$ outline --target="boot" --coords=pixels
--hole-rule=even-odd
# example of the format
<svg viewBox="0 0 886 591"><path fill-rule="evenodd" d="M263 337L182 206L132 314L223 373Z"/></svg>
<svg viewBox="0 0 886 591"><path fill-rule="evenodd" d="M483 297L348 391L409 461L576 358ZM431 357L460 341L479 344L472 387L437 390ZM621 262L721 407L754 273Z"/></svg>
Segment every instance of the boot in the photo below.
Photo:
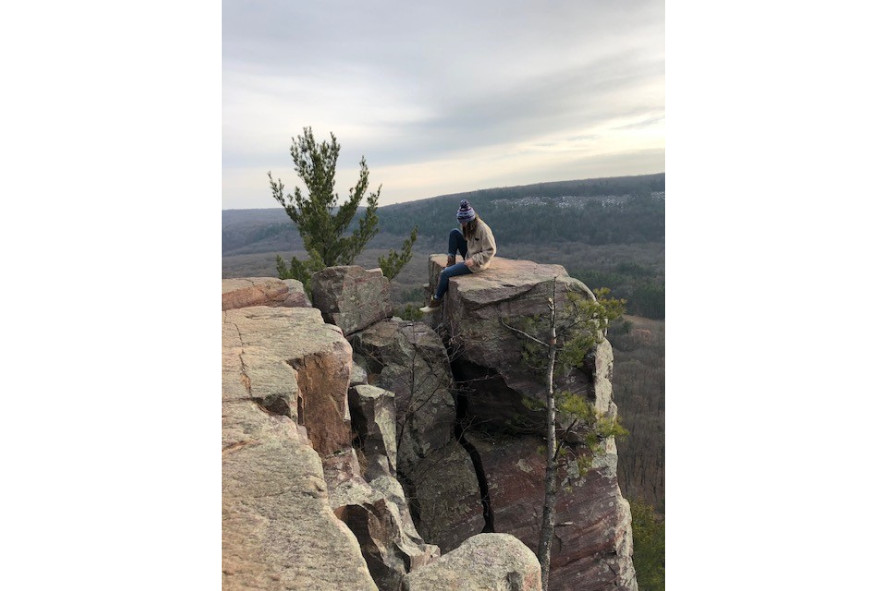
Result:
<svg viewBox="0 0 886 591"><path fill-rule="evenodd" d="M428 305L419 309L422 313L429 313L438 308L442 305L442 301L432 296L432 297Z"/></svg>
<svg viewBox="0 0 886 591"><path fill-rule="evenodd" d="M452 255L448 255L446 266L447 268L456 264L456 257Z"/></svg>

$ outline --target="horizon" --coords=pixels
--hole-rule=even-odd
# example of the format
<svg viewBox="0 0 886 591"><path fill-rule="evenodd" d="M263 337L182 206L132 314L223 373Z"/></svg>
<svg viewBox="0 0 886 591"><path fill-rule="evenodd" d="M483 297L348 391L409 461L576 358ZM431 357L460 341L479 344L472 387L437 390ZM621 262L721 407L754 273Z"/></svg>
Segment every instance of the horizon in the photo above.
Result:
<svg viewBox="0 0 886 591"><path fill-rule="evenodd" d="M619 179L645 176L666 175L666 171L662 171L632 175L607 176L576 179L567 179L551 181L535 182L531 182L519 185L508 185L471 189L455 193L448 193L398 202L383 204L379 204L379 209L390 206L427 200L449 197L457 197L464 194L486 191L523 188L529 186L588 181L596 181L610 179ZM256 210L281 209L281 205L278 204L265 207L243 207L223 208L222 211L235 211ZM361 201L360 208L365 208Z"/></svg>

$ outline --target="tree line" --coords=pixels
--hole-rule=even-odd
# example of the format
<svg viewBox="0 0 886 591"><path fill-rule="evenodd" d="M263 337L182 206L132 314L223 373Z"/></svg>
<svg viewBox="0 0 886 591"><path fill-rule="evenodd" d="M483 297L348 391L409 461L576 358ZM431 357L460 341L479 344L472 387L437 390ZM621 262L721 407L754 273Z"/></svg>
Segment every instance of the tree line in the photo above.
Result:
<svg viewBox="0 0 886 591"><path fill-rule="evenodd" d="M395 234L408 233L413 224L417 226L420 236L443 236L455 225L454 216L458 197L462 195L477 195L469 199L479 215L489 223L498 241L564 242L569 241L598 245L665 241L665 200L648 189L640 193L621 194L618 201L609 201L593 195L573 196L567 201L559 199L566 194L554 197L539 197L529 203L521 203L524 191L519 186L509 193L504 190L492 190L431 199L379 208L379 231Z"/></svg>

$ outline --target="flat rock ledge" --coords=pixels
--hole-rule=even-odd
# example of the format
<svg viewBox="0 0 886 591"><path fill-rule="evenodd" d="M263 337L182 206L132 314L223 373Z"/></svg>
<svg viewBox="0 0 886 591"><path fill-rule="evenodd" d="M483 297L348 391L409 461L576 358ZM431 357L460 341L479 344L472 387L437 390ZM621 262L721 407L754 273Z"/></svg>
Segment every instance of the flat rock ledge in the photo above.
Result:
<svg viewBox="0 0 886 591"><path fill-rule="evenodd" d="M302 283L293 279L283 280L266 277L222 279L222 310L242 308L254 306L289 307L311 307Z"/></svg>

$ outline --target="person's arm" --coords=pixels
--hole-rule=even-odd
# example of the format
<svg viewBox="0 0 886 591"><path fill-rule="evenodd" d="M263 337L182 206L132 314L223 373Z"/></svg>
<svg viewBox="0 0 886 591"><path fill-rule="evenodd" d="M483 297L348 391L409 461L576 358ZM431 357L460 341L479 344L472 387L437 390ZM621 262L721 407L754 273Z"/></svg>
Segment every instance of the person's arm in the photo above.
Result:
<svg viewBox="0 0 886 591"><path fill-rule="evenodd" d="M480 230L480 250L472 255L466 264L469 268L475 266L482 267L488 263L496 253L496 244L491 230L485 223L477 229Z"/></svg>

